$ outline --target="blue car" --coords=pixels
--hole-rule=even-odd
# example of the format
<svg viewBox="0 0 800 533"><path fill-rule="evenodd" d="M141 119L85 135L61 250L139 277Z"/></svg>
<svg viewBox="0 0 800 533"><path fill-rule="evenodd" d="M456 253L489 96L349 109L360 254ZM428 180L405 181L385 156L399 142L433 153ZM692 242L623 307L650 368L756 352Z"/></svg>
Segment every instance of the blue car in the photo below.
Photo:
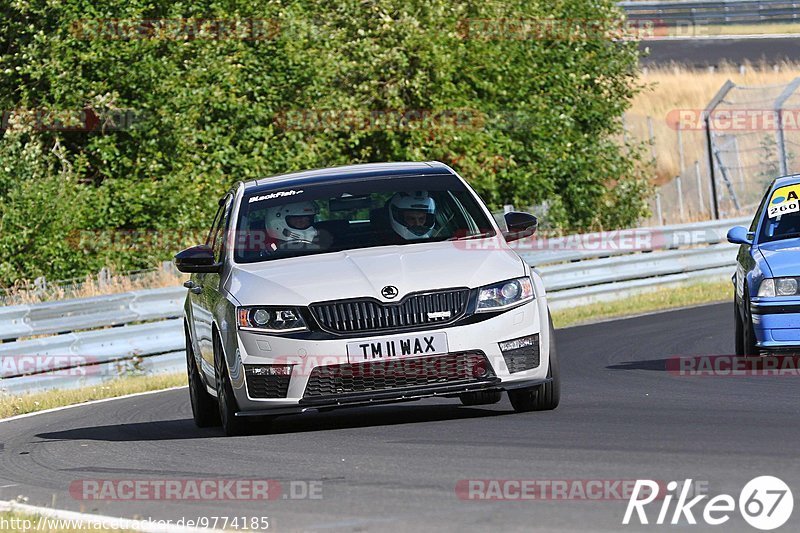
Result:
<svg viewBox="0 0 800 533"><path fill-rule="evenodd" d="M749 228L738 226L728 230L727 241L740 245L737 257L737 268L733 278L735 289L734 293L736 354L741 356L759 355L765 352L777 352L794 353L800 352L800 293L798 285L800 278L800 175L777 178L772 183L763 199Z"/></svg>

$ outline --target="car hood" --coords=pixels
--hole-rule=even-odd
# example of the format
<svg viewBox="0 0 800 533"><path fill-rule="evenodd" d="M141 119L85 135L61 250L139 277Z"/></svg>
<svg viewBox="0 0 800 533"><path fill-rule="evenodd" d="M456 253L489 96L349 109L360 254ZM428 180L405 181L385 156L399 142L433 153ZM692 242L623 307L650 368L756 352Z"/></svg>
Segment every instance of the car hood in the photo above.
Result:
<svg viewBox="0 0 800 533"><path fill-rule="evenodd" d="M453 241L351 250L248 264L236 264L226 282L227 289L241 305L306 305L311 302L363 297L372 297L382 301L398 301L408 293L454 287L476 287L525 275L525 268L519 256L496 238L465 241ZM381 295L381 289L390 284L400 291L397 297L389 300Z"/></svg>
<svg viewBox="0 0 800 533"><path fill-rule="evenodd" d="M793 238L766 243L759 245L759 250L762 254L771 272L774 277L796 276L800 276L800 238Z"/></svg>

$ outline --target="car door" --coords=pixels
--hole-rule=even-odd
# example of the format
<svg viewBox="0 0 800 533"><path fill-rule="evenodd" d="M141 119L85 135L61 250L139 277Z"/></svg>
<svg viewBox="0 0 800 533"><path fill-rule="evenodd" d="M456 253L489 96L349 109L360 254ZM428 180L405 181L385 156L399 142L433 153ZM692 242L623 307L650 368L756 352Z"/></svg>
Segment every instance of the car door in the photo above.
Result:
<svg viewBox="0 0 800 533"><path fill-rule="evenodd" d="M206 375L211 378L210 382L213 382L214 370L214 361L212 337L212 329L214 321L214 311L219 300L221 279L219 272L195 274L195 281L198 291L192 295L193 309L196 309L195 318L198 346L201 357L201 366ZM206 243L214 252L215 262L220 263L224 260L224 247L225 235L232 205L232 196L228 194L220 200L220 206Z"/></svg>

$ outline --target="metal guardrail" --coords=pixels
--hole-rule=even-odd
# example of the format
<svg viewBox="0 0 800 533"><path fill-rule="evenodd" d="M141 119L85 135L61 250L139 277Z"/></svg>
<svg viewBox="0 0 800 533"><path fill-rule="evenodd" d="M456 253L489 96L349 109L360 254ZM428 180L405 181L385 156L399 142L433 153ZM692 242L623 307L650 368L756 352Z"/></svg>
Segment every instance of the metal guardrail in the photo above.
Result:
<svg viewBox="0 0 800 533"><path fill-rule="evenodd" d="M626 1L617 3L626 13L628 20L638 20L669 25L684 24L749 24L794 22L800 19L800 2L783 0L718 0L716 1L680 2L668 1Z"/></svg>
<svg viewBox="0 0 800 533"><path fill-rule="evenodd" d="M182 303L186 293L183 287L170 287L170 288L146 290L86 298L57 301L35 304L0 307L0 341L35 335L43 335L113 326L118 326L138 322L181 316Z"/></svg>
<svg viewBox="0 0 800 533"><path fill-rule="evenodd" d="M86 385L131 372L132 367L124 362L136 359L133 371L182 371L185 366L183 348L182 307L186 292L181 286L88 298L0 308L0 339L13 339L31 336L37 337L0 344L0 391L15 392ZM541 274L547 289L550 306L555 309L622 297L638 292L709 278L718 279L732 275L737 247L722 241L729 227L748 223L750 219L736 219L651 228L602 233L530 241L536 250L518 250ZM53 357L47 369L56 371L32 376L24 364L28 356ZM608 245L633 239L634 247ZM83 368L79 373L64 371L76 367Z"/></svg>

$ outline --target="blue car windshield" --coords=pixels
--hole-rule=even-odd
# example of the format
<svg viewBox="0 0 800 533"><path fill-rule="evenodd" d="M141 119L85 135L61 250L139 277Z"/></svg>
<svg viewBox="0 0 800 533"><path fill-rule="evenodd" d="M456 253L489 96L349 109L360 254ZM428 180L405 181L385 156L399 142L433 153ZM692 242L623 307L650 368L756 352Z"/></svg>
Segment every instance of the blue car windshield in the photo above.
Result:
<svg viewBox="0 0 800 533"><path fill-rule="evenodd" d="M800 237L800 183L777 188L770 196L762 215L763 219L758 242L770 242L784 239Z"/></svg>

